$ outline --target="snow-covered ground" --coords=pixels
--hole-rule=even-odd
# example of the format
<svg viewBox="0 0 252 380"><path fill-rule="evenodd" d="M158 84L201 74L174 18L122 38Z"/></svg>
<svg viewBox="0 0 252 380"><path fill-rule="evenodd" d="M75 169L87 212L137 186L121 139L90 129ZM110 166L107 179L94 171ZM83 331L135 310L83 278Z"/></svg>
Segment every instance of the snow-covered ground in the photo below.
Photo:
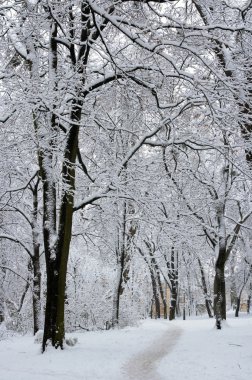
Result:
<svg viewBox="0 0 252 380"><path fill-rule="evenodd" d="M73 334L78 337L77 346L69 347L62 351L49 348L45 354L41 354L39 345L34 343L34 338L30 336L9 338L0 342L0 380L78 380L164 380L174 378L178 380L196 380L225 379L248 380L252 373L252 318L242 314L240 318L236 319L230 316L222 330L215 330L214 325L214 320L204 319L177 320L173 322L149 320L142 322L139 327L129 328L114 331L94 332Z"/></svg>

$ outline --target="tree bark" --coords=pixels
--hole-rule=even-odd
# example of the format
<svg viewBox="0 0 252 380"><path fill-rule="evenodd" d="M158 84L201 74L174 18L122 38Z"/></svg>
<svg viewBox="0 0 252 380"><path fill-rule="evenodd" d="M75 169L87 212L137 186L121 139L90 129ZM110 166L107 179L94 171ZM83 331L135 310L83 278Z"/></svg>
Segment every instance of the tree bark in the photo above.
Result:
<svg viewBox="0 0 252 380"><path fill-rule="evenodd" d="M164 313L164 319L167 319L168 318L167 307L167 303L166 298L161 281L160 275L158 271L157 274L157 280L159 288L159 292L162 300Z"/></svg>
<svg viewBox="0 0 252 380"><path fill-rule="evenodd" d="M73 67L77 72L79 76L79 80L76 85L74 99L72 103L72 110L70 116L71 123L67 135L63 159L62 169L61 173L62 177L62 194L60 205L57 238L55 243L56 219L56 189L55 184L46 190L45 188L50 182L50 177L44 181L44 209L52 212L46 217L53 219L51 225L52 232L44 222L44 237L47 272L47 297L45 317L44 334L42 346L44 352L48 339L54 347L63 349L63 345L65 334L64 312L65 306L65 301L66 279L68 259L72 233L72 227L75 187L75 165L78 147L79 127L82 114L82 109L84 102L84 95L83 90L85 86L86 78L86 67L90 51L89 34L91 26L90 21L90 7L84 0L81 4L81 20L82 26L80 38L80 46L77 61L74 52L71 56ZM52 57L51 64L51 68L56 77L57 71L57 45L56 41L57 33L57 25L54 20L52 23L51 52ZM51 122L52 126L52 130L57 130L57 126L54 113L52 115ZM47 175L46 167L42 165L42 172ZM51 148L49 155L54 151Z"/></svg>
<svg viewBox="0 0 252 380"><path fill-rule="evenodd" d="M39 177L35 185L31 188L33 195L33 205L32 228L33 250L32 264L33 268L33 309L34 331L34 336L41 327L41 281L40 258L40 245L38 237L38 193Z"/></svg>
<svg viewBox="0 0 252 380"><path fill-rule="evenodd" d="M33 330L35 335L37 331L41 328L41 275L39 257L33 258L33 316L34 326Z"/></svg>
<svg viewBox="0 0 252 380"><path fill-rule="evenodd" d="M251 299L251 296L249 296L247 302L247 312L249 315L250 311Z"/></svg>
<svg viewBox="0 0 252 380"><path fill-rule="evenodd" d="M201 261L198 257L198 261L200 269L201 275L202 287L205 298L205 302L206 308L209 318L211 318L213 317L212 312L212 307L211 302L209 298L208 292L207 285L205 277L204 269L202 265Z"/></svg>
<svg viewBox="0 0 252 380"><path fill-rule="evenodd" d="M178 272L177 263L175 263L175 250L173 246L172 248L171 256L170 271L170 276L169 274L171 285L171 296L170 305L169 316L169 320L173 320L175 319L176 311L177 300L178 292L177 294L178 278Z"/></svg>
<svg viewBox="0 0 252 380"><path fill-rule="evenodd" d="M123 203L123 211L121 229L118 229L118 236L117 257L117 277L116 282L115 293L113 302L112 328L119 324L120 310L120 300L123 293L125 284L128 280L128 271L125 267L128 259L127 250L126 227L126 220L127 206L125 200Z"/></svg>
<svg viewBox="0 0 252 380"><path fill-rule="evenodd" d="M220 252L219 256L216 262L216 271L214 281L214 312L216 319L216 325L219 330L221 327L221 322L222 320L226 320L226 301L225 280L225 276L224 272L225 266L225 260L224 256L225 252Z"/></svg>
<svg viewBox="0 0 252 380"><path fill-rule="evenodd" d="M155 308L155 313L152 314L155 315L155 319L158 318L158 320L161 316L160 302L158 289L156 280L154 272L152 269L152 268L149 267L151 278L153 293L154 302Z"/></svg>
<svg viewBox="0 0 252 380"><path fill-rule="evenodd" d="M236 304L235 317L239 317L239 313L241 300L241 295L239 295L236 300Z"/></svg>

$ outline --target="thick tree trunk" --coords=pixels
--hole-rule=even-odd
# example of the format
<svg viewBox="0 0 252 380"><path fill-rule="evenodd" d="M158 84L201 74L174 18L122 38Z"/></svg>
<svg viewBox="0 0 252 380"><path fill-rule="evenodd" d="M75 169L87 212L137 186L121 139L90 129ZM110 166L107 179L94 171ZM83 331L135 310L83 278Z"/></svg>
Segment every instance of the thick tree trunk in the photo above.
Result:
<svg viewBox="0 0 252 380"><path fill-rule="evenodd" d="M44 332L42 350L44 351L49 340L51 342L52 346L56 346L56 336L55 338L56 330L56 325L57 303L57 299L58 295L57 288L58 288L56 278L54 271L56 272L56 269L54 269L54 264L47 268L47 283L46 304L45 315Z"/></svg>
<svg viewBox="0 0 252 380"><path fill-rule="evenodd" d="M75 92L75 98L72 103L72 109L70 117L72 123L69 128L67 135L62 168L62 197L60 203L59 221L57 235L57 240L55 243L56 217L52 217L56 212L56 190L55 186L50 186L46 194L45 186L50 183L50 175L44 183L44 209L52 213L46 213L48 218L53 220L52 232L46 225L46 220L44 220L44 234L45 250L47 270L47 298L45 318L44 335L42 347L43 352L49 339L55 348L63 347L65 332L64 316L65 302L66 279L68 259L72 233L72 225L74 201L75 189L75 165L78 147L79 125L81 120L82 110L84 99L83 91L86 79L86 69L90 48L88 41L90 26L90 8L86 2L81 2L81 17L82 27L80 39L81 39L81 46L76 60L74 51L72 57L72 63L77 70L80 80L76 85ZM51 49L52 61L52 71L56 77L57 71L57 45L56 41L57 33L57 24L53 20L52 27ZM57 129L57 125L54 114L51 116L52 130ZM42 165L45 175L46 173L46 167ZM52 154L53 149L49 150Z"/></svg>
<svg viewBox="0 0 252 380"><path fill-rule="evenodd" d="M49 254L47 261L48 280L47 283L47 301L46 308L45 331L43 345L44 350L48 339L51 340L53 346L63 348L63 343L65 334L64 319L65 298L66 280L67 267L72 230L73 204L74 200L75 180L75 169L74 165L76 159L78 143L78 128L75 124L69 131L62 171L63 183L68 189L64 191L61 202L59 222L57 241L55 247L55 257L51 257L52 251L52 242L49 242L51 252ZM79 113L79 104L76 113ZM78 120L80 120L80 114L78 114Z"/></svg>
<svg viewBox="0 0 252 380"><path fill-rule="evenodd" d="M55 243L56 217L56 201L55 186L48 180L44 181L44 208L45 212L44 219L44 240L46 261L47 273L47 297L45 317L44 334L42 349L44 352L48 339L55 348L63 347L65 333L64 320L65 296L67 266L71 239L75 184L75 164L77 153L79 128L75 124L69 129L66 145L62 169L63 193L60 205L60 210L57 240ZM71 117L73 121L79 122L81 117L81 111L82 103L77 101L73 108ZM46 174L46 169L43 176L47 179Z"/></svg>
<svg viewBox="0 0 252 380"><path fill-rule="evenodd" d="M216 263L216 270L214 282L214 312L216 319L216 325L219 330L221 327L221 322L222 320L226 320L226 302L225 281L225 277L224 273L225 263L218 259Z"/></svg>

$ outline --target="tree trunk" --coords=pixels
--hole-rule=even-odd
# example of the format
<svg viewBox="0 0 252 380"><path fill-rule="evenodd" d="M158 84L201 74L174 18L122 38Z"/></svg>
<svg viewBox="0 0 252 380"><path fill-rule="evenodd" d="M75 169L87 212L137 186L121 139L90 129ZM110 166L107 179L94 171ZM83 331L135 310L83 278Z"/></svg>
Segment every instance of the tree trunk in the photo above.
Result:
<svg viewBox="0 0 252 380"><path fill-rule="evenodd" d="M154 249L149 242L145 241L145 243L149 251L149 253L151 260L151 264L149 266L150 272L152 273L151 276L153 276L152 282L154 298L155 299L156 311L156 317L159 318L161 317L161 313L160 296L162 301L164 310L164 319L167 319L167 306L166 297L164 293L161 281L158 265L154 256ZM156 288L154 293L154 287Z"/></svg>
<svg viewBox="0 0 252 380"><path fill-rule="evenodd" d="M130 203L124 201L123 203L122 212L123 210L121 228L118 229L118 242L116 251L117 253L117 258L118 266L117 270L118 274L116 286L115 293L113 301L113 306L112 327L119 323L120 305L120 299L124 292L126 285L130 279L130 265L131 255L130 244L133 239L136 232L136 228L131 221L127 223L127 214L134 214L134 209ZM124 179L126 182L127 177L125 174Z"/></svg>
<svg viewBox="0 0 252 380"><path fill-rule="evenodd" d="M157 273L157 279L159 288L159 292L162 300L163 306L163 311L164 309L163 315L164 313L164 319L167 319L168 318L167 311L167 303L165 294L163 288L161 281L160 275L158 271Z"/></svg>
<svg viewBox="0 0 252 380"><path fill-rule="evenodd" d="M241 300L241 295L239 295L236 300L236 304L235 317L239 317L239 313Z"/></svg>
<svg viewBox="0 0 252 380"><path fill-rule="evenodd" d="M177 283L176 285L173 281L171 289L170 311L169 309L169 320L174 320L175 318L176 313L177 295Z"/></svg>
<svg viewBox="0 0 252 380"><path fill-rule="evenodd" d="M44 333L42 348L43 352L49 339L55 348L61 347L63 350L63 345L65 334L64 314L67 266L72 233L72 227L75 187L75 165L78 147L79 127L84 102L83 91L86 79L86 67L88 60L90 50L90 46L88 42L90 26L90 8L86 2L81 2L81 17L82 27L80 39L81 43L76 63L75 59L71 61L79 75L80 80L77 84L75 90L75 95L72 105L72 110L70 116L71 123L67 134L62 167L62 197L60 203L59 219L57 237L56 243L55 241L56 221L56 189L55 185L51 183L51 176L47 177L47 169L48 165L42 165L42 173L46 179L44 182L44 206L46 217L44 220L44 234L45 250L47 273L47 297L45 318ZM57 78L57 45L56 41L57 33L57 24L54 19L52 23L51 48L51 70ZM52 126L52 131L57 130L56 115L52 114L51 122ZM49 149L49 162L52 166L53 161L50 156L53 154L53 149ZM51 219L51 230L46 224L46 218ZM55 146L55 141L52 141L51 148ZM46 192L45 186L49 186ZM55 85L57 89L57 83Z"/></svg>
<svg viewBox="0 0 252 380"><path fill-rule="evenodd" d="M224 272L225 262L223 262L218 258L217 262L216 263L216 270L214 282L214 312L216 319L216 325L219 330L221 327L221 322L222 320L226 320L226 303L225 282L225 277Z"/></svg>
<svg viewBox="0 0 252 380"><path fill-rule="evenodd" d="M146 263L148 267L150 274L152 286L153 293L153 297L151 305L151 318L153 319L155 315L155 318L160 318L161 313L160 312L160 302L158 290L157 283L154 270L155 266L153 267L152 265L154 264L153 260L153 256L151 252L150 247L147 242L147 244L146 244L150 252L151 260L151 264L147 259L147 258L140 248L138 246L138 250L141 255ZM155 314L154 311L154 304L155 306Z"/></svg>
<svg viewBox="0 0 252 380"><path fill-rule="evenodd" d="M40 245L38 237L38 193L39 177L37 181L32 189L33 197L33 208L32 227L33 249L33 256L32 260L33 272L33 309L34 331L34 336L41 327L41 281L40 258Z"/></svg>
<svg viewBox="0 0 252 380"><path fill-rule="evenodd" d="M41 275L40 268L39 255L38 257L34 257L33 260L33 310L34 330L34 336L41 327Z"/></svg>
<svg viewBox="0 0 252 380"><path fill-rule="evenodd" d="M251 264L250 266L250 269L248 274L247 275L241 288L239 294L239 296L237 296L236 305L235 317L238 317L239 316L240 306L242 295L244 289L250 276L252 268Z"/></svg>
<svg viewBox="0 0 252 380"><path fill-rule="evenodd" d="M117 326L119 322L120 310L120 298L121 294L120 293L122 277L122 267L121 263L118 263L117 272L116 284L114 292L113 300L112 313L111 327L113 328Z"/></svg>
<svg viewBox="0 0 252 380"><path fill-rule="evenodd" d="M212 309L212 301L208 299L205 299L205 302L207 311L209 318L213 318Z"/></svg>
<svg viewBox="0 0 252 380"><path fill-rule="evenodd" d="M151 278L153 292L153 296L155 308L155 313L152 314L155 316L155 320L157 318L160 318L161 314L160 306L160 302L158 288L157 283L153 269L150 267L149 267Z"/></svg>
<svg viewBox="0 0 252 380"><path fill-rule="evenodd" d="M250 311L251 299L251 296L249 296L247 302L247 312L249 315Z"/></svg>
<svg viewBox="0 0 252 380"><path fill-rule="evenodd" d="M173 246L172 249L171 256L170 271L169 276L171 284L171 296L170 305L169 316L169 320L173 320L175 319L176 311L177 300L178 292L177 294L178 278L178 274L177 261L175 264L175 250Z"/></svg>
<svg viewBox="0 0 252 380"><path fill-rule="evenodd" d="M121 230L118 230L118 235L117 258L117 277L115 291L113 300L113 304L112 327L114 327L119 323L120 309L120 299L124 291L125 286L129 279L129 263L130 259L129 250L129 246L130 234L126 233L127 224L126 226L127 209L127 205L125 201L123 203L123 213Z"/></svg>
<svg viewBox="0 0 252 380"><path fill-rule="evenodd" d="M200 269L201 275L202 287L205 298L205 302L206 308L209 318L211 318L213 317L212 312L212 305L210 300L209 299L208 291L206 282L204 270L200 259L198 257L198 261Z"/></svg>

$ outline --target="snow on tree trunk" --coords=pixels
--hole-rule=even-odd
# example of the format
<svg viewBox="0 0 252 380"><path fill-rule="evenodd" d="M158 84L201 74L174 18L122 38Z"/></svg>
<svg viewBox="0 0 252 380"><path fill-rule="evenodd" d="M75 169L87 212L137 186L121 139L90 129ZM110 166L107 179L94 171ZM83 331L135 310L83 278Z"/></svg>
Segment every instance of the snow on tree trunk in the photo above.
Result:
<svg viewBox="0 0 252 380"><path fill-rule="evenodd" d="M171 284L171 290L170 288L171 293L170 304L169 316L169 320L175 320L177 302L178 292L178 260L177 256L175 259L175 249L176 248L172 247L171 257L170 266L170 272L169 276Z"/></svg>

